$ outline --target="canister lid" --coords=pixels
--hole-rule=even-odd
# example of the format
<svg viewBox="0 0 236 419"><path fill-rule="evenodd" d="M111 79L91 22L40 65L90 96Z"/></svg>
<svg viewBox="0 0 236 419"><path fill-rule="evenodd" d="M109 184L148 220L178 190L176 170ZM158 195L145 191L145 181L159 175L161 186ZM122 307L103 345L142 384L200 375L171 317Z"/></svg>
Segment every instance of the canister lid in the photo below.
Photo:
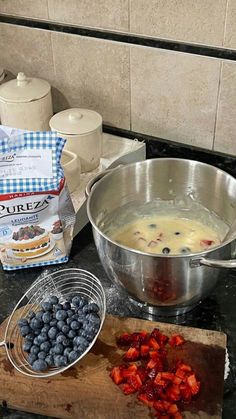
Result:
<svg viewBox="0 0 236 419"><path fill-rule="evenodd" d="M33 78L27 77L24 73L20 72L17 76L17 78L12 80L5 83L0 86L0 99L1 99L7 102L15 102L19 103L24 102L28 102L39 99L47 95L51 89L50 85L47 81L37 78Z"/></svg>
<svg viewBox="0 0 236 419"><path fill-rule="evenodd" d="M85 109L79 108L72 108L58 113L53 116L49 122L50 128L62 134L76 134L80 135L81 134L85 134L93 131L97 129L102 123L102 118L100 114L92 110Z"/></svg>

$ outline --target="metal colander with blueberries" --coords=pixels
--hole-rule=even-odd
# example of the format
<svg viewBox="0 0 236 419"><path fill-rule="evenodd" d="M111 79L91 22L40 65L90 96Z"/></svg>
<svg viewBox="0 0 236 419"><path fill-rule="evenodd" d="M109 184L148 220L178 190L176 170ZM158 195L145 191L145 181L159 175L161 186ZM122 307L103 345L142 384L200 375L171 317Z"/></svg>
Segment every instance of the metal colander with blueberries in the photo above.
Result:
<svg viewBox="0 0 236 419"><path fill-rule="evenodd" d="M63 371L81 359L92 347L101 329L105 316L105 296L103 288L100 282L92 273L79 269L62 269L47 276L36 282L19 301L8 321L5 333L5 339L0 345L5 345L8 356L15 368L24 374L39 377L47 377Z"/></svg>

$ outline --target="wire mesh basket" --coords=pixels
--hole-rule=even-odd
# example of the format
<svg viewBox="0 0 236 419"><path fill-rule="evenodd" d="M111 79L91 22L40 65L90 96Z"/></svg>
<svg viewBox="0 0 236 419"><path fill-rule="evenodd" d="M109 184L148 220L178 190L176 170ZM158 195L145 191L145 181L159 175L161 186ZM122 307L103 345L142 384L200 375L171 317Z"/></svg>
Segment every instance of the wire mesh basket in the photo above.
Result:
<svg viewBox="0 0 236 419"><path fill-rule="evenodd" d="M28 376L40 378L52 376L61 373L72 366L85 356L90 350L94 344L101 330L105 318L106 308L106 303L105 294L101 283L95 275L85 270L74 268L60 270L52 273L38 280L32 285L18 302L8 320L5 331L4 341L0 342L0 346L4 346L8 357L13 366L21 373ZM89 301L97 304L99 308L98 314L100 318L100 324L99 329L87 348L77 359L66 366L60 367L52 367L47 370L42 372L33 370L27 359L27 355L23 349L23 338L20 334L20 331L17 323L20 318L28 318L30 311L37 312L40 308L41 303L46 301L52 295L58 296L59 303L63 303L67 300L76 295L86 297Z"/></svg>

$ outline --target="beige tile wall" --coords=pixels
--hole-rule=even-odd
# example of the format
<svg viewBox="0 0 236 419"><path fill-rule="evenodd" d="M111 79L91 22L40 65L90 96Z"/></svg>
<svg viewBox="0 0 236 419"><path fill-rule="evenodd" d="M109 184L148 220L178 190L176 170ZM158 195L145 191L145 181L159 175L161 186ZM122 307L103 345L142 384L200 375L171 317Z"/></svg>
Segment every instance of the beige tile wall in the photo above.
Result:
<svg viewBox="0 0 236 419"><path fill-rule="evenodd" d="M179 142L236 155L236 143L235 139L236 127L236 63L207 57L143 47L96 39L26 28L0 23L0 66L15 74L20 71L49 80L53 87L54 111L58 111L73 106L82 106L95 109L103 115L104 123ZM48 0L36 1L30 0L10 1L0 0L0 13L11 13L43 19L48 18L67 23L125 31L130 31L144 35L219 46L236 49L235 25L236 21L236 0L199 0L195 3L191 0L103 0Z"/></svg>

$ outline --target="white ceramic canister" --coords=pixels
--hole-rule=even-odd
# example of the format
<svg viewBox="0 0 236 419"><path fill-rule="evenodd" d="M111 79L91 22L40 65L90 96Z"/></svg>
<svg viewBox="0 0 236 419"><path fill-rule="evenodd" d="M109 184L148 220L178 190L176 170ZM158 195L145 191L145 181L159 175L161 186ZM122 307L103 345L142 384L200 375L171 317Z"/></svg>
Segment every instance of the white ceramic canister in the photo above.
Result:
<svg viewBox="0 0 236 419"><path fill-rule="evenodd" d="M81 173L91 171L99 166L102 150L102 118L100 114L94 111L80 108L72 108L55 114L51 119L49 123L52 131L57 131L60 136L66 139L65 149L74 153L79 157L81 165Z"/></svg>
<svg viewBox="0 0 236 419"><path fill-rule="evenodd" d="M49 130L49 121L53 113L52 105L51 88L50 84L46 81L38 78L34 78L26 77L24 73L18 73L17 78L2 84L0 87L0 116L2 124L15 128L36 131L44 131Z"/></svg>

